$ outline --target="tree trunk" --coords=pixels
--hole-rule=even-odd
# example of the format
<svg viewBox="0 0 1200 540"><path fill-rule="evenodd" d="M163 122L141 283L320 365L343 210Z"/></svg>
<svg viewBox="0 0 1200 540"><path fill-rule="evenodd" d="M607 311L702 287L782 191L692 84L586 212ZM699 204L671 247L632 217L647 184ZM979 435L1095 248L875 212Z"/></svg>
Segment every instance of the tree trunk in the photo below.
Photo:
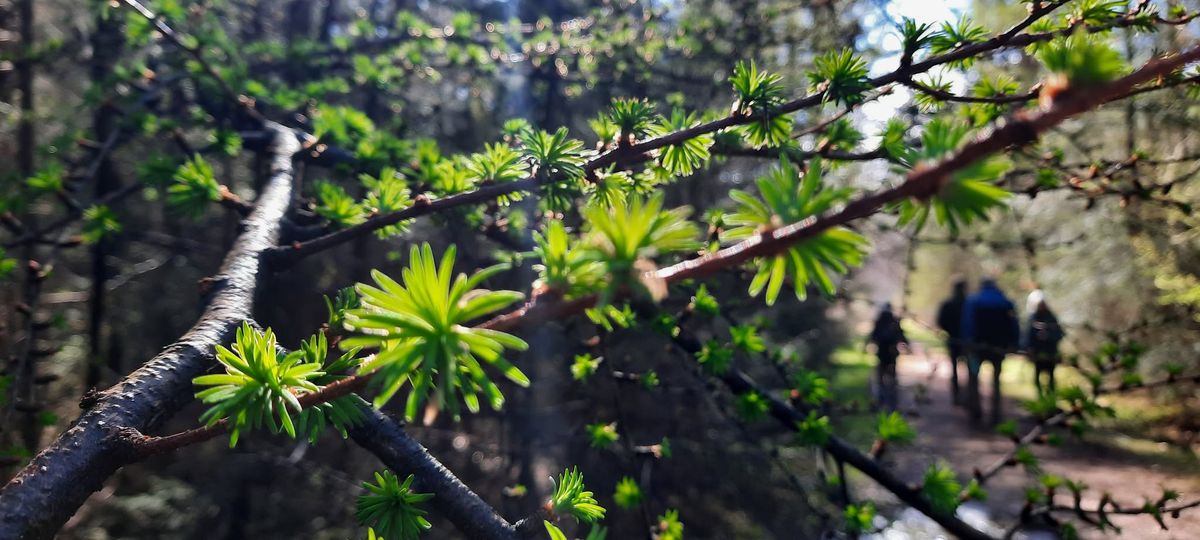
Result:
<svg viewBox="0 0 1200 540"><path fill-rule="evenodd" d="M20 117L17 136L18 156L18 170L26 178L34 173L35 136L33 123L34 109L34 99L33 95L34 77L33 64L30 57L35 40L34 29L34 0L23 0L18 3L18 21L20 32L20 45L16 67L18 90L20 94Z"/></svg>
<svg viewBox="0 0 1200 540"><path fill-rule="evenodd" d="M103 379L103 369L106 365L111 372L119 374L123 371L119 358L106 357L104 320L106 309L106 291L109 268L107 259L113 247L109 239L100 239L92 248L91 259L91 293L89 298L88 349L88 367L84 389L98 388ZM113 66L123 47L123 31L119 17L97 16L95 30L92 36L93 56L90 69L93 87L103 88L108 86ZM98 165L94 197L98 200L121 186L111 159L106 158ZM95 141L106 140L116 127L115 110L103 103L93 117L93 130Z"/></svg>
<svg viewBox="0 0 1200 540"><path fill-rule="evenodd" d="M322 17L320 32L319 37L320 41L327 44L331 42L333 26L337 23L339 0L327 0L325 6Z"/></svg>

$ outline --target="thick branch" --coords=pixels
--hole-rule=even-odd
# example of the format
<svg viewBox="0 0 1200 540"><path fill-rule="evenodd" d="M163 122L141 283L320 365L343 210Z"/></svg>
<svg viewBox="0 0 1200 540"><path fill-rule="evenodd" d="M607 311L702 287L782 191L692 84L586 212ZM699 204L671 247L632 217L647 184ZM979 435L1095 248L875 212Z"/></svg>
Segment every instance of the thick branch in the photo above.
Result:
<svg viewBox="0 0 1200 540"><path fill-rule="evenodd" d="M192 379L210 368L214 345L229 341L238 325L250 317L253 298L260 273L260 254L276 242L279 227L290 200L293 182L291 158L299 149L290 135L279 137L273 150L272 177L257 202L255 212L243 223L244 229L214 279L215 285L207 306L197 323L183 336L121 382L80 405L87 409L76 423L38 456L0 491L0 538L49 538L112 473L138 456L118 433L125 427L145 432L155 428L191 399Z"/></svg>

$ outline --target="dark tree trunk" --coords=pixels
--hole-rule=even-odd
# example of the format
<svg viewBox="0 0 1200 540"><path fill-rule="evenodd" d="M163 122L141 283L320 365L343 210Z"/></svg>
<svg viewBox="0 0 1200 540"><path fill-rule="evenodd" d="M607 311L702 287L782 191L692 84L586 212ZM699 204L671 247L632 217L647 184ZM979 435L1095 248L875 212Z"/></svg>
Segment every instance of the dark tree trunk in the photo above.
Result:
<svg viewBox="0 0 1200 540"><path fill-rule="evenodd" d="M295 46L298 42L312 38L312 0L292 0L289 5L285 22L286 42L289 46ZM289 83L295 83L303 79L304 75L300 66L295 63L289 63L283 74Z"/></svg>
<svg viewBox="0 0 1200 540"><path fill-rule="evenodd" d="M324 43L329 43L332 38L332 31L334 26L337 22L338 10L339 3L338 0L327 0L325 6L322 17L319 39Z"/></svg>
<svg viewBox="0 0 1200 540"><path fill-rule="evenodd" d="M92 247L91 276L91 292L89 300L89 351L85 390L99 386L103 379L103 369L106 365L110 371L118 374L124 372L119 357L106 357L104 320L106 309L106 289L109 270L107 259L114 245L107 239L101 239ZM123 47L123 31L119 17L97 16L96 28L92 36L93 57L90 70L93 85L103 89L109 85L112 68ZM120 187L120 181L111 160L106 158L98 166L94 196L98 200ZM93 130L96 141L106 140L116 128L115 113L112 108L102 104L93 119Z"/></svg>
<svg viewBox="0 0 1200 540"><path fill-rule="evenodd" d="M34 0L23 0L18 3L18 21L20 32L20 46L18 59L15 64L21 111L17 137L18 153L18 170L25 177L32 175L34 170L35 136L33 123L34 107L33 87L34 83L34 70L30 56L35 39L34 30Z"/></svg>

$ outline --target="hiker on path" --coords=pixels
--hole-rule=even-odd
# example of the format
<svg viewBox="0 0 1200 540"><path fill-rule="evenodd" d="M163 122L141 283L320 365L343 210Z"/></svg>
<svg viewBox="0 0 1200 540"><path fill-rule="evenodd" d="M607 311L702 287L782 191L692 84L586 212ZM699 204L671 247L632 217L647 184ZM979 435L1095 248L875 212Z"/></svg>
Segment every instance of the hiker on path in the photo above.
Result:
<svg viewBox="0 0 1200 540"><path fill-rule="evenodd" d="M901 327L900 321L892 311L890 303L884 303L869 337L869 341L875 344L876 352L878 357L877 376L880 406L885 410L896 410L898 406L898 385L896 364L900 353L901 344L907 345L908 341Z"/></svg>
<svg viewBox="0 0 1200 540"><path fill-rule="evenodd" d="M1045 297L1045 292L1035 284L1033 290L1027 295L1024 314L1027 317L1031 316L1036 310L1038 305L1044 301Z"/></svg>
<svg viewBox="0 0 1200 540"><path fill-rule="evenodd" d="M963 401L960 392L959 367L961 363L965 363L967 358L961 332L962 313L967 297L967 284L964 279L954 282L952 296L940 305L937 316L937 324L946 334L946 347L950 362L950 377L952 401L954 405L962 405Z"/></svg>
<svg viewBox="0 0 1200 540"><path fill-rule="evenodd" d="M982 418L979 387L979 372L983 362L990 362L993 367L991 422L998 425L1002 417L1001 374L1002 361L1006 355L1016 349L1020 335L1019 322L1013 304L991 279L984 279L981 284L979 291L969 297L964 306L961 327L962 338L966 344L969 356L968 371L967 406L970 419L975 424Z"/></svg>
<svg viewBox="0 0 1200 540"><path fill-rule="evenodd" d="M1043 298L1037 305L1029 318L1023 341L1023 345L1035 367L1035 386L1040 396L1044 392L1055 393L1055 382L1054 371L1060 361L1059 344L1065 335L1055 315ZM1047 387L1043 389L1042 380L1044 374L1048 377Z"/></svg>

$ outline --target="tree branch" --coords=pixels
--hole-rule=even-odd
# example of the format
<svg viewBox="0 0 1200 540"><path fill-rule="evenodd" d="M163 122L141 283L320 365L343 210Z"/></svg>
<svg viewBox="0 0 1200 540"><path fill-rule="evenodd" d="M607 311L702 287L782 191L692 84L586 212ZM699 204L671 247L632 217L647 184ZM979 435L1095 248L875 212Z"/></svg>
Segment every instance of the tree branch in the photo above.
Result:
<svg viewBox="0 0 1200 540"><path fill-rule="evenodd" d="M683 279L704 277L722 268L743 263L755 258L777 254L796 242L812 237L826 230L874 214L888 204L908 198L926 199L933 196L950 180L953 173L990 155L1012 146L1030 143L1042 133L1071 117L1106 103L1142 83L1170 73L1200 58L1200 45L1185 52L1153 60L1132 74L1100 86L1074 89L1071 95L1055 102L1050 108L1034 114L1022 112L1003 125L965 145L950 157L935 164L915 168L903 183L893 188L865 196L850 203L837 213L775 229L724 249L657 271L657 277L671 282Z"/></svg>
<svg viewBox="0 0 1200 540"><path fill-rule="evenodd" d="M191 380L211 363L211 347L228 339L237 323L249 318L262 255L274 242L291 193L291 157L298 149L294 130L276 134L275 172L217 279L217 290L197 325L177 342L121 383L97 397L82 418L0 492L0 537L48 537L109 474L137 457L119 433L122 428L150 430L188 399ZM835 214L777 229L715 253L658 271L655 276L667 282L701 276L781 251L794 243L841 224L873 214L887 204L909 197L926 198L936 194L954 171L1010 146L1027 143L1062 120L1091 108L1200 57L1200 47L1171 58L1156 60L1132 75L1094 89L1067 94L1041 114L1018 116L1014 121L967 145L944 162L915 170L902 185L855 200ZM589 171L624 160L642 159L649 151L755 119L749 115L736 115L603 154L588 163ZM880 482L914 507L921 509L919 492L887 474L876 462L835 438L826 450ZM596 301L591 297L570 301L532 302L516 312L491 320L483 326L504 328L582 310ZM349 378L305 397L314 402L359 390L370 375ZM774 399L771 414L794 427L798 411ZM819 104L824 97L819 94L788 103L775 115ZM754 389L753 381L736 372L725 383L738 392ZM518 191L516 183L485 187L496 191L491 196ZM485 196L479 190L445 199ZM1016 40L1011 34L995 46L1011 46ZM977 530L966 528L962 536L976 539ZM395 450L412 458L411 445ZM433 206L437 201L428 201L410 210ZM912 66L960 53L969 47ZM392 224L409 218L391 216ZM461 200L445 207L469 203ZM338 244L328 240L326 247Z"/></svg>
<svg viewBox="0 0 1200 540"><path fill-rule="evenodd" d="M782 156L800 162L817 156L834 161L870 161L882 159L890 159L887 153L882 147L863 152L848 152L833 150L802 150L797 148L783 147L772 148L766 147L762 148L734 147L715 145L712 149L712 153L732 157L754 157L778 160Z"/></svg>
<svg viewBox="0 0 1200 540"><path fill-rule="evenodd" d="M308 256L370 234L374 231L400 222L451 208L488 202L506 194L535 189L540 183L536 178L529 178L515 182L486 186L470 191L433 200L419 198L414 205L400 211L374 217L356 225L333 232L308 241L295 243L290 246L277 247L268 251L267 261L272 268L278 270L289 266Z"/></svg>
<svg viewBox="0 0 1200 540"><path fill-rule="evenodd" d="M671 284L685 279L702 278L724 269L735 267L756 258L776 255L794 244L831 228L873 215L889 204L908 198L926 199L936 194L956 171L1010 146L1029 143L1045 131L1070 117L1100 105L1141 83L1172 71L1200 58L1200 46L1183 53L1150 61L1141 69L1123 78L1089 89L1079 89L1068 99L1059 100L1050 108L1035 114L1018 114L1016 118L967 144L948 158L934 164L915 168L901 185L856 199L836 213L807 220L762 233L726 248L655 271L653 278ZM536 296L517 310L495 317L479 326L486 328L508 331L518 327L579 313L596 304L597 298L593 295L563 302L553 295ZM346 378L300 398L303 403L316 403L360 391L373 374L369 373Z"/></svg>
<svg viewBox="0 0 1200 540"><path fill-rule="evenodd" d="M419 443L404 431L403 424L361 401L362 423L350 430L350 435L360 446L376 455L386 466L398 474L414 474L417 490L433 492L434 496L430 503L467 537L491 540L509 540L517 538L517 528L501 517L493 508L465 485ZM147 436L133 428L119 429L117 435L137 460L171 452L227 434L228 421L223 419L216 423L161 437ZM299 397L302 406L306 407L319 402L317 394L306 394ZM349 394L354 385L340 385L338 397ZM335 399L332 395L325 394L324 400ZM364 383L369 379L359 378L358 383Z"/></svg>
<svg viewBox="0 0 1200 540"><path fill-rule="evenodd" d="M1065 3L1060 1L1047 4L1004 33L986 41L970 45L914 63L902 66L893 72L868 80L870 87L876 89L895 83L904 83L916 75L941 65L991 51L1047 41L1070 33L1075 27L1065 30L1032 34L1020 34L1026 27ZM727 116L678 131L645 140L632 145L614 148L589 160L583 168L588 173L613 165L619 165L646 160L650 152L700 136L759 120L765 114L732 114ZM311 255L363 236L374 230L408 219L429 214L432 210L414 206L407 209L375 218L349 228L336 231L313 240L271 249L272 265L276 268L285 268ZM532 178L516 182L490 186L436 200L439 210L480 202L481 198L492 198L515 192L532 190L543 184ZM821 105L826 99L824 92L818 92L785 103L768 114L774 115L785 114ZM1135 24L1132 17L1122 17L1106 25L1084 28L1090 33ZM1155 19L1162 24L1185 24L1194 17L1190 16L1179 20ZM874 152L863 155L849 154L838 156L848 159L874 159ZM1123 87L1122 94L1142 91L1133 87L1151 79L1139 79L1138 83ZM1023 101L1026 96L1014 96L1013 101ZM1111 94L1105 100L1119 97ZM339 150L338 155L351 154ZM331 150L319 144L326 151Z"/></svg>
<svg viewBox="0 0 1200 540"><path fill-rule="evenodd" d="M894 475L882 465L844 440L832 435L829 440L822 448L835 458L855 468L895 495L901 501L929 517L958 538L972 540L990 540L990 536L974 528L954 515L940 512L916 489ZM773 395L758 388L748 376L736 370L732 370L720 378L734 393L739 394L754 391L768 400L772 417L789 429L796 430L798 423L805 420L806 416Z"/></svg>
<svg viewBox="0 0 1200 540"><path fill-rule="evenodd" d="M1021 448L1026 447L1036 441L1047 429L1061 424L1076 414L1072 411L1062 411L1047 419L1041 421L1022 436L1013 440L1014 447L983 470L978 469L974 470L974 478L982 485L1004 469L1017 464L1014 460L1017 453Z"/></svg>
<svg viewBox="0 0 1200 540"><path fill-rule="evenodd" d="M156 30L175 46L189 54L221 88L228 98L233 102L241 105L250 117L260 122L265 120L250 104L249 99L242 96L224 79L198 48L189 46L179 34L156 14L143 5L137 0L120 0L125 4L136 11L144 18L154 26Z"/></svg>
<svg viewBox="0 0 1200 540"><path fill-rule="evenodd" d="M497 514L493 508L465 485L450 471L438 461L420 444L405 433L399 422L364 404L363 411L366 421L349 432L353 439L361 446L374 454L393 471L415 474L415 488L435 494L428 503L450 521L468 538L494 540L508 540L518 538L515 527Z"/></svg>
<svg viewBox="0 0 1200 540"><path fill-rule="evenodd" d="M125 427L145 431L155 428L191 399L192 379L210 368L214 345L229 341L238 325L249 317L260 272L260 253L275 243L283 216L290 201L293 182L291 158L299 149L290 133L281 132L273 149L272 177L256 203L256 209L244 223L244 228L214 280L216 286L200 319L187 333L121 382L81 404L86 410L74 425L38 455L0 491L0 538L48 539L114 471L138 457L118 432Z"/></svg>
<svg viewBox="0 0 1200 540"><path fill-rule="evenodd" d="M1016 104L1031 101L1038 98L1041 88L1041 84L1035 85L1027 92L1016 94L1008 94L989 96L980 96L960 95L927 85L910 78L901 83L916 91L927 95L938 101L948 102L994 104Z"/></svg>

